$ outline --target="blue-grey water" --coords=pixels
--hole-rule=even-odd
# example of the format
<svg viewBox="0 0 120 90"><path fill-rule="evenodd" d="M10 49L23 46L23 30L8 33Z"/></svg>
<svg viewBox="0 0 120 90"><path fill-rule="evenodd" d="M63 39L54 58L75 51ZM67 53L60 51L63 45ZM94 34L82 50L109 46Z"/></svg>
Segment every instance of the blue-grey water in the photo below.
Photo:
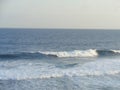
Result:
<svg viewBox="0 0 120 90"><path fill-rule="evenodd" d="M58 29L0 29L0 90L120 90L120 31L118 30L90 30Z"/></svg>

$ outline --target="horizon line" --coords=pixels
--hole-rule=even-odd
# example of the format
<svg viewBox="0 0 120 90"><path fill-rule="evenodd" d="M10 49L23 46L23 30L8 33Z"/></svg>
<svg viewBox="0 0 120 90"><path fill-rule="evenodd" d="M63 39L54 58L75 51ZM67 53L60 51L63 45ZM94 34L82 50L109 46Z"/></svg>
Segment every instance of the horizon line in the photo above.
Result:
<svg viewBox="0 0 120 90"><path fill-rule="evenodd" d="M32 29L30 30L34 29L38 30L39 29L49 29L49 30L53 29L56 30L54 29L58 30L60 29L69 30L74 30L72 29L77 30L120 30L120 29L116 28L36 28L32 27L34 28L29 27L31 28L27 27L0 27L0 29Z"/></svg>

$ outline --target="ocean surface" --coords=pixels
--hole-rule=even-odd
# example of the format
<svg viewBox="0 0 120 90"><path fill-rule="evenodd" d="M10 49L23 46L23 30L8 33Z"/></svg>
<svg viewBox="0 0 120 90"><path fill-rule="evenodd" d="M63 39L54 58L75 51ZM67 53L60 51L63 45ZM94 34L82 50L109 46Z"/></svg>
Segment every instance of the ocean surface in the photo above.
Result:
<svg viewBox="0 0 120 90"><path fill-rule="evenodd" d="M120 31L118 30L95 30L89 29L85 30L63 29L0 29L0 90L120 90Z"/></svg>

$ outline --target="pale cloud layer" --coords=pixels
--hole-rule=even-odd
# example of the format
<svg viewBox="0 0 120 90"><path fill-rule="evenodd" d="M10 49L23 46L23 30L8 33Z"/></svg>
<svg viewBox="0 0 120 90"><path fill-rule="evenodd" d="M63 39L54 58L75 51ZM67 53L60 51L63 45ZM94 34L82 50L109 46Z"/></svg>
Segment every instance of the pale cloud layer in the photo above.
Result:
<svg viewBox="0 0 120 90"><path fill-rule="evenodd" d="M0 0L0 27L15 27L42 28L105 28L120 29L120 24L119 26L120 20L120 0Z"/></svg>

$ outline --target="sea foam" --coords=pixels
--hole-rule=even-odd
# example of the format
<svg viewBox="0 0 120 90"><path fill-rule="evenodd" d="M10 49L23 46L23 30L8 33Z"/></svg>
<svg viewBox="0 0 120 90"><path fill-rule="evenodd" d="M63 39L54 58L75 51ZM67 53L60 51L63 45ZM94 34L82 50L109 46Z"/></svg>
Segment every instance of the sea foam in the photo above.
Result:
<svg viewBox="0 0 120 90"><path fill-rule="evenodd" d="M19 80L36 79L43 79L54 78L68 76L66 77L82 76L89 76L87 75L91 76L96 75L94 76L108 75L112 75L120 73L120 61L118 60L99 60L97 61L89 62L85 64L84 63L81 67L81 65L76 65L75 67L63 69L64 68L57 68L54 64L40 63L34 64L36 63L29 63L23 64L19 62L17 62L16 61L17 65L14 65L16 66L8 69L9 65L7 66L5 63L6 66L0 65L0 79L3 80L8 80L10 79L15 80ZM19 65L17 64L19 63Z"/></svg>
<svg viewBox="0 0 120 90"><path fill-rule="evenodd" d="M90 50L78 50L70 51L66 51L52 52L47 51L45 52L40 52L42 51L38 52L46 55L51 55L59 57L94 57L98 56L98 52L97 54L96 50L88 49Z"/></svg>

